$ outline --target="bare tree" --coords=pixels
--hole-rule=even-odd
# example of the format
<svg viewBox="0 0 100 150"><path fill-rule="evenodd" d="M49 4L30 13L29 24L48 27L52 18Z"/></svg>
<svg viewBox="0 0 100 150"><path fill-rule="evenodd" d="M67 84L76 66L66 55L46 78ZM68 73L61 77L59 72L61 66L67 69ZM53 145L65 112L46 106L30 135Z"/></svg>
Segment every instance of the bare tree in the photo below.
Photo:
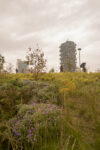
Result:
<svg viewBox="0 0 100 150"><path fill-rule="evenodd" d="M47 60L45 59L44 58L44 54L39 48L35 49L29 48L28 53L26 57L27 61L26 60L27 64L31 67L31 72L34 73L36 81L38 78L39 74L43 72L43 70L44 72L46 68L46 64Z"/></svg>
<svg viewBox="0 0 100 150"><path fill-rule="evenodd" d="M0 73L2 69L3 71L3 65L4 67L5 60L4 55L3 57L0 53Z"/></svg>

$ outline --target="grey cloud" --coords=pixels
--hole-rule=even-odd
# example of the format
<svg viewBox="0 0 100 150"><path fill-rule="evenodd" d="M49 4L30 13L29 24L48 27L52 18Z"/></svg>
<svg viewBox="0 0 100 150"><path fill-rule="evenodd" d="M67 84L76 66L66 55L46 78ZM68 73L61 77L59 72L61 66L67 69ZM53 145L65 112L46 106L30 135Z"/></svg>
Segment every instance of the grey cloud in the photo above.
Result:
<svg viewBox="0 0 100 150"><path fill-rule="evenodd" d="M0 0L0 38L1 52L3 52L3 50L7 53L10 58L10 54L17 51L16 58L24 54L25 50L29 47L27 46L32 46L38 42L41 48L42 46L50 62L54 62L58 61L59 57L59 48L60 42L62 42L68 38L71 38L80 44L85 49L90 47L92 49L91 53L91 55L92 55L95 44L98 40L98 44L100 40L99 32L100 34L99 27L100 23L99 19L100 15L99 10L100 5L100 1L98 0L69 0L28 0L8 0L10 1L4 0ZM87 60L87 58L84 54L84 58L86 58ZM56 59L53 59L55 55ZM52 54L54 51L54 55ZM90 56L89 59L91 60ZM9 55L8 53L9 50ZM92 44L92 48L91 47Z"/></svg>

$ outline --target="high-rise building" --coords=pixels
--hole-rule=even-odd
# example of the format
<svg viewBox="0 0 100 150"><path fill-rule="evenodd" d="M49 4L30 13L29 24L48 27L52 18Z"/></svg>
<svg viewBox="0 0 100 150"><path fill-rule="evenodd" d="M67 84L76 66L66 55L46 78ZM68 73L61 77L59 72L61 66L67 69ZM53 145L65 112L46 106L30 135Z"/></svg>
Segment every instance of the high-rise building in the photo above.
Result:
<svg viewBox="0 0 100 150"><path fill-rule="evenodd" d="M62 69L63 67L63 71L66 71L75 72L76 68L76 44L72 41L66 41L66 42L61 44L60 47L60 55L61 65L60 63L61 67Z"/></svg>
<svg viewBox="0 0 100 150"><path fill-rule="evenodd" d="M28 71L28 66L26 62L21 60L22 59L17 59L16 68L16 72L19 73L27 73Z"/></svg>

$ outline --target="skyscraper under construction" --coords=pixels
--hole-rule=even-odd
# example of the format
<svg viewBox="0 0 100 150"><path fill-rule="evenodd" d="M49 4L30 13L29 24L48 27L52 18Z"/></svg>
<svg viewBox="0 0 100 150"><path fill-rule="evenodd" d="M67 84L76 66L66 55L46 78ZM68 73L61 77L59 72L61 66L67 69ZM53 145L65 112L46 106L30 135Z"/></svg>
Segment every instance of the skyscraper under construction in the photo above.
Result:
<svg viewBox="0 0 100 150"><path fill-rule="evenodd" d="M63 71L75 72L76 68L76 44L72 41L66 41L66 42L61 44L60 49L60 55L61 65L60 63L61 67L62 69L63 67Z"/></svg>

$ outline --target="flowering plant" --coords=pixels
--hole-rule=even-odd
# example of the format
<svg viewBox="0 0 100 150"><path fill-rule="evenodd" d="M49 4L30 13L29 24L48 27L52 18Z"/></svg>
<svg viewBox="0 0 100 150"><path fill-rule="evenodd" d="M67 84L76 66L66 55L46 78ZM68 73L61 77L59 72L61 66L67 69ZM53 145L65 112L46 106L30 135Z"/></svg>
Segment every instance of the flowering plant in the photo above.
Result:
<svg viewBox="0 0 100 150"><path fill-rule="evenodd" d="M10 127L11 133L11 135L19 145L23 143L29 143L34 146L35 145L38 143L39 143L40 137L43 141L44 138L48 138L50 136L50 132L57 134L58 129L60 132L60 110L56 105L46 104L37 104L35 103L31 105L21 105L18 112L18 115L14 118L10 120L9 121L8 123ZM44 135L45 133L45 137Z"/></svg>

